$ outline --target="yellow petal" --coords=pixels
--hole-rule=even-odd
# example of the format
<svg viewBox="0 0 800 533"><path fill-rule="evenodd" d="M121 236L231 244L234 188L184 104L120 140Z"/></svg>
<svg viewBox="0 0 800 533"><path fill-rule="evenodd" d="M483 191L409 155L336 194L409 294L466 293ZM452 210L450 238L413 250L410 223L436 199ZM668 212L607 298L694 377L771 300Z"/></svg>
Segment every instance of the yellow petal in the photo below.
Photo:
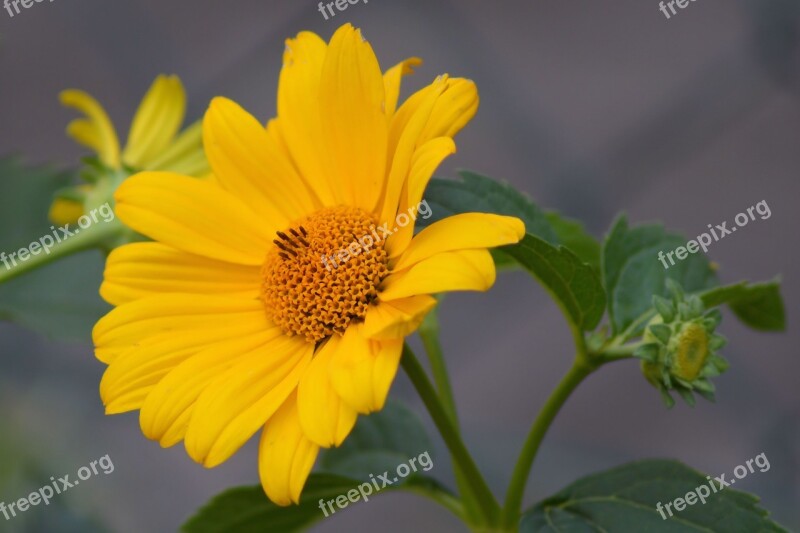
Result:
<svg viewBox="0 0 800 533"><path fill-rule="evenodd" d="M411 57L399 63L385 72L383 77L385 90L385 98L386 102L385 107L387 117L391 118L396 111L400 93L402 77L414 73L414 68L422 64L422 59L415 57Z"/></svg>
<svg viewBox="0 0 800 533"><path fill-rule="evenodd" d="M461 78L449 78L447 88L437 101L436 105L420 138L418 143L423 144L431 139L443 136L454 137L475 115L479 106L479 97L476 85L473 81Z"/></svg>
<svg viewBox="0 0 800 533"><path fill-rule="evenodd" d="M403 339L382 341L366 339L363 329L363 323L349 328L345 333L331 363L331 379L335 390L344 401L359 413L366 414L382 409L397 372L401 356Z"/></svg>
<svg viewBox="0 0 800 533"><path fill-rule="evenodd" d="M271 325L267 319L262 302L251 299L236 299L227 297L169 294L144 298L117 307L98 321L93 330L93 337L97 359L109 364L121 353L159 335L169 335L188 332L208 330L220 332L220 338L225 338L226 332L240 332L243 328L255 331L268 329Z"/></svg>
<svg viewBox="0 0 800 533"><path fill-rule="evenodd" d="M414 152L411 162L411 167L408 178L407 195L406 202L407 206L417 206L423 198L423 195L432 176L443 160L456 152L456 146L451 137L437 137L427 141Z"/></svg>
<svg viewBox="0 0 800 533"><path fill-rule="evenodd" d="M218 377L254 351L259 349L284 333L277 326L272 328L210 346L185 360L169 372L150 392L141 408L140 424L143 432L148 438L159 441L163 447L171 446L182 440L185 435L195 403L200 394Z"/></svg>
<svg viewBox="0 0 800 533"><path fill-rule="evenodd" d="M68 127L67 133L77 142L92 149L98 154L100 161L112 168L120 168L120 153L119 142L114 128L106 112L96 100L85 92L78 90L65 90L59 95L62 105L78 110L86 115L87 120L79 119L72 122Z"/></svg>
<svg viewBox="0 0 800 533"><path fill-rule="evenodd" d="M83 204L80 202L60 198L56 198L51 205L48 216L49 220L54 223L60 225L76 222L84 213Z"/></svg>
<svg viewBox="0 0 800 533"><path fill-rule="evenodd" d="M392 268L393 272L400 271L439 253L460 250L486 248L490 248L519 242L525 233L525 225L519 218L485 213L465 213L452 216L439 221L424 229L413 239L408 247Z"/></svg>
<svg viewBox="0 0 800 533"><path fill-rule="evenodd" d="M388 152L391 165L390 194L384 201L384 212L396 204L396 196L401 188L396 182L400 175L404 181L411 164L411 159L417 148L438 137L453 137L476 113L479 101L477 90L474 82L460 78L453 78L443 75L436 79L433 83L414 94L405 101L395 114L391 121Z"/></svg>
<svg viewBox="0 0 800 533"><path fill-rule="evenodd" d="M270 228L266 221L255 214L237 198L213 183L171 173L153 172L142 172L124 181L115 192L116 213L122 221L133 229L153 239L187 252L214 259L248 265L261 265L278 228Z"/></svg>
<svg viewBox="0 0 800 533"><path fill-rule="evenodd" d="M364 336L374 339L401 339L413 333L419 326L427 314L437 303L435 298L427 295L421 295L389 301L382 301L377 305L371 306L366 315L364 323Z"/></svg>
<svg viewBox="0 0 800 533"><path fill-rule="evenodd" d="M114 359L104 373L100 386L100 394L108 415L140 408L146 397L155 385L175 367L201 350L209 346L224 346L226 342L239 336L253 333L252 324L243 323L235 325L228 324L224 327L208 327L204 329L192 330L172 331L167 334L146 337Z"/></svg>
<svg viewBox="0 0 800 533"><path fill-rule="evenodd" d="M167 148L179 130L184 118L186 107L186 95L180 79L176 76L159 75L155 80L142 100L133 120L128 136L127 144L122 156L123 163L133 168L142 169L150 167L150 163L160 156Z"/></svg>
<svg viewBox="0 0 800 533"><path fill-rule="evenodd" d="M285 228L293 221L311 214L316 208L305 185L262 125L236 103L225 98L217 97L212 102L205 116L203 124L204 146L213 171L222 186L250 206L254 213L269 220L272 226Z"/></svg>
<svg viewBox="0 0 800 533"><path fill-rule="evenodd" d="M322 112L320 105L320 81L327 48L326 43L313 32L300 32L295 39L287 39L279 82L277 103L278 115L277 125L295 164L304 180L324 206L333 206L341 204L342 193L330 179L330 156L326 138L323 133L321 120Z"/></svg>
<svg viewBox="0 0 800 533"><path fill-rule="evenodd" d="M281 336L242 360L221 375L204 390L197 400L185 438L186 451L194 460L209 468L219 465L236 452L272 415L295 389L311 360L314 346L301 338Z"/></svg>
<svg viewBox="0 0 800 533"><path fill-rule="evenodd" d="M387 162L389 173L382 204L381 217L382 222L388 221L392 222L402 201L407 195L401 197L402 191L407 188L409 175L412 168L415 153L425 144L419 141L439 98L448 87L448 78L443 77L413 95L404 103L392 119L390 133L389 149ZM456 150L453 143L451 153Z"/></svg>
<svg viewBox="0 0 800 533"><path fill-rule="evenodd" d="M487 291L494 282L496 274L493 260L488 250L480 249L440 253L422 261L399 273L392 273L384 280L380 295L382 300L392 300L416 295L468 290L477 291Z"/></svg>
<svg viewBox="0 0 800 533"><path fill-rule="evenodd" d="M196 121L179 135L156 157L149 161L144 170L156 170L172 172L196 177L200 177L210 172L210 166L203 151L202 138L202 121Z"/></svg>
<svg viewBox="0 0 800 533"><path fill-rule="evenodd" d="M323 66L319 98L321 107L323 130L330 153L332 166L328 169L329 179L345 193L345 203L372 212L375 208L384 184L386 153L388 137L388 123L384 105L384 84L378 61L369 43L362 38L361 32L346 23L336 31L330 42Z"/></svg>
<svg viewBox="0 0 800 533"><path fill-rule="evenodd" d="M344 403L333 388L331 381L331 360L341 344L341 337L333 336L315 355L306 373L299 383L297 399L301 425L306 436L317 445L327 448L340 445L355 425L357 414L351 407Z"/></svg>
<svg viewBox="0 0 800 533"><path fill-rule="evenodd" d="M319 447L306 437L300 425L296 400L296 395L292 394L269 420L266 424L261 437L259 448L259 472L262 485L267 496L277 505L284 506L299 502L302 490L318 455Z"/></svg>
<svg viewBox="0 0 800 533"><path fill-rule="evenodd" d="M233 264L187 253L161 243L146 242L129 244L114 249L107 259L103 283L100 289L101 296L112 305L120 305L136 299L159 294L174 293L225 295L235 298L258 298L261 280L259 267Z"/></svg>
<svg viewBox="0 0 800 533"><path fill-rule="evenodd" d="M419 210L421 200L425 189L433 174L443 160L457 150L454 141L448 137L438 137L427 142L414 152L406 184L402 191L398 208L398 213L408 213L410 209L415 212ZM405 250L413 237L414 224L410 224L400 228L387 239L386 248L390 258L395 258ZM390 211L387 215L392 216Z"/></svg>
<svg viewBox="0 0 800 533"><path fill-rule="evenodd" d="M279 124L279 120L276 118L268 120L266 127L266 131L273 144L279 151L286 161L294 165L291 153L284 137L282 129ZM300 173L295 166L298 176Z"/></svg>

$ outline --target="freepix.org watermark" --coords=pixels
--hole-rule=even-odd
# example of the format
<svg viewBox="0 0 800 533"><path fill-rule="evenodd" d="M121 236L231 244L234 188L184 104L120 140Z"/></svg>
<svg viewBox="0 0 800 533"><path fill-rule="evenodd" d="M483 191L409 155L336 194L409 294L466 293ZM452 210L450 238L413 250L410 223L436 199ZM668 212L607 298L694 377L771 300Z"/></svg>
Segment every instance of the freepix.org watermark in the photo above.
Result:
<svg viewBox="0 0 800 533"><path fill-rule="evenodd" d="M72 488L100 473L107 475L114 471L114 466L108 454L98 459L90 462L88 466L83 466L77 470L77 479L70 480L70 475L65 475L56 479L54 475L50 477L51 483L46 485L31 493L26 497L21 498L11 503L0 502L0 510L7 521L17 516L18 513L24 513L29 509L42 503L46 506L50 504L50 500Z"/></svg>
<svg viewBox="0 0 800 533"><path fill-rule="evenodd" d="M351 5L358 4L362 0L336 0L326 4L323 2L319 2L318 9L325 19L325 21L329 19L328 13L330 13L330 17L334 17L336 14L333 9L334 5L338 11L341 12L347 9ZM368 0L363 0L364 4L368 4Z"/></svg>
<svg viewBox="0 0 800 533"><path fill-rule="evenodd" d="M707 476L708 483L700 485L685 495L663 505L661 501L657 503L656 508L663 520L667 520L667 512L669 517L673 517L672 507L678 512L683 511L687 505L694 505L699 501L704 505L708 498L727 487L736 483L736 479L742 479L755 472L753 466L754 462L761 472L767 472L770 468L770 464L764 452L754 458L747 460L744 465L739 465L733 470L733 478L726 482L726 474L724 473L716 477L712 481L711 476Z"/></svg>
<svg viewBox="0 0 800 533"><path fill-rule="evenodd" d="M43 252L48 256L51 252L51 248L71 237L79 233L81 229L86 229L98 222L102 219L103 222L111 222L115 217L113 210L107 202L99 207L91 210L88 214L84 214L78 219L77 223L79 227L70 231L70 223L56 229L54 225L49 228L52 230L52 235L48 234L33 242L28 246L9 254L5 252L0 253L0 260L5 265L6 270L10 270L18 265L18 262L24 262L28 260L33 256L38 255Z"/></svg>
<svg viewBox="0 0 800 533"><path fill-rule="evenodd" d="M390 223L386 223L381 226L371 226L371 233L363 236L355 240L346 247L329 256L322 255L321 258L322 263L328 271L332 271L331 264L333 264L333 268L337 268L351 258L360 255L362 252L366 254L371 250L374 245L379 243L383 240L407 225L412 221L416 221L418 215L427 220L432 215L432 211L426 200L422 200L417 206L413 206L408 209L407 213L400 213L396 216L395 223L396 225L393 229L389 229Z"/></svg>
<svg viewBox="0 0 800 533"><path fill-rule="evenodd" d="M15 14L20 14L20 4L23 8L27 9L31 7L36 3L40 3L45 0L5 0L3 5L10 17L14 17ZM55 0L49 0L50 3Z"/></svg>
<svg viewBox="0 0 800 533"><path fill-rule="evenodd" d="M344 509L351 503L356 503L361 499L366 502L369 500L368 496L373 494L373 486L376 493L408 476L413 472L418 472L418 466L426 472L433 468L433 463L427 450L418 456L410 458L407 463L403 463L397 466L396 471L397 475L390 478L390 472L386 471L376 477L370 473L370 481L362 483L356 488L349 490L346 495L341 495L333 499L326 501L323 499L319 499L319 507L326 517L336 512L334 508L334 503L340 509Z"/></svg>
<svg viewBox="0 0 800 533"><path fill-rule="evenodd" d="M661 1L659 4L659 9L665 16L669 20L673 16L677 14L675 7L677 5L678 8L683 9L687 8L690 4L695 2L697 0L671 0L667 1Z"/></svg>
<svg viewBox="0 0 800 533"><path fill-rule="evenodd" d="M665 269L668 269L676 264L675 258L680 261L686 259L688 255L696 253L701 249L706 253L711 242L717 242L728 235L732 235L738 228L746 226L749 222L756 220L755 213L759 214L761 220L765 220L771 217L771 211L765 199L753 206L747 208L745 212L737 214L734 221L737 226L727 227L727 222L723 222L714 227L710 224L707 225L711 233L705 232L695 238L697 239L688 241L686 245L667 252L659 251L658 255L658 259L663 265ZM669 265L666 263L669 259Z"/></svg>

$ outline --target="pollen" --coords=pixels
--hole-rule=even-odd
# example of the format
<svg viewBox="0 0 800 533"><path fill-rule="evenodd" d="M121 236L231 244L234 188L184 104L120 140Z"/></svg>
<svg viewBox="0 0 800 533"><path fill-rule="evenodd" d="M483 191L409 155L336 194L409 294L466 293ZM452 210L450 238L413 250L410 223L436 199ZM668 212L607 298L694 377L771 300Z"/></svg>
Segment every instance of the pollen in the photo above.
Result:
<svg viewBox="0 0 800 533"><path fill-rule="evenodd" d="M388 259L383 240L375 237L376 217L356 207L341 206L323 209L277 233L263 266L261 294L268 317L289 336L300 335L313 344L334 334L342 335L351 323L362 320L377 297L379 284L388 274Z"/></svg>

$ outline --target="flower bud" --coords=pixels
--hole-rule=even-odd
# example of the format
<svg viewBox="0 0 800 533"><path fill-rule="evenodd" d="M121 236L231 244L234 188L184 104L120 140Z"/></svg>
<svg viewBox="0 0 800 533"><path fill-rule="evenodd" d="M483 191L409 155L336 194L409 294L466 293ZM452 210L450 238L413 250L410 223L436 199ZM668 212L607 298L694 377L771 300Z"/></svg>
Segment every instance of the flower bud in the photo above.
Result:
<svg viewBox="0 0 800 533"><path fill-rule="evenodd" d="M660 391L668 407L673 407L674 400L669 392L676 391L690 406L695 404L694 392L711 401L714 401L714 387L708 378L719 375L728 368L727 361L715 353L725 345L725 339L714 332L721 319L721 314L716 309L706 312L701 299L697 295L686 296L677 284L669 281L671 300L654 296L653 306L658 313L648 324L643 335L643 341L634 355L642 360L642 371L646 379Z"/></svg>

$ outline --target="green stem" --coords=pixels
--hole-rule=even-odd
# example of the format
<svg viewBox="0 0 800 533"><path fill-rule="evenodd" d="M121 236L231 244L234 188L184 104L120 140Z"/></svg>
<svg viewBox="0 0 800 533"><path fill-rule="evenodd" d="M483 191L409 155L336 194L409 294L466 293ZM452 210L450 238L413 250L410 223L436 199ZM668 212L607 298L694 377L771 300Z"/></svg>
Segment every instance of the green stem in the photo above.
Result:
<svg viewBox="0 0 800 533"><path fill-rule="evenodd" d="M407 483L403 489L407 492L414 493L427 498L439 504L451 512L462 521L466 521L464 506L460 500L450 493L440 490L432 490L425 488L416 486Z"/></svg>
<svg viewBox="0 0 800 533"><path fill-rule="evenodd" d="M533 463L545 434L559 411L575 388L597 367L588 363L585 357L579 355L568 372L551 395L537 417L528 435L514 470L510 484L506 494L506 502L502 512L501 525L507 528L515 529L520 517L523 496Z"/></svg>
<svg viewBox="0 0 800 533"><path fill-rule="evenodd" d="M401 363L406 373L420 396L443 439L454 461L463 474L472 491L476 495L479 508L486 523L494 523L500 508L463 442L451 418L442 404L434 388L413 352L408 345L404 345Z"/></svg>
<svg viewBox="0 0 800 533"><path fill-rule="evenodd" d="M19 257L19 251L0 255L0 283L6 282L21 275L39 268L70 255L98 246L108 237L120 231L121 227L117 220L109 222L102 222L82 230L78 228L65 228L75 234L67 237L57 228L56 230L57 238L48 233L35 241L25 246L19 250L28 250L27 257L23 262ZM54 242L53 246L48 248L49 254L45 252L43 244L49 242ZM30 253L31 244L38 251L36 255ZM60 243L56 241L62 239Z"/></svg>
<svg viewBox="0 0 800 533"><path fill-rule="evenodd" d="M654 309L650 309L638 317L622 332L616 336L608 346L608 348L615 348L621 346L631 338L636 330L644 323L648 322L656 313Z"/></svg>
<svg viewBox="0 0 800 533"><path fill-rule="evenodd" d="M456 427L459 425L457 416L457 412L453 394L439 338L439 329L435 309L428 314L418 331L428 356L435 384L444 407L447 411Z"/></svg>
<svg viewBox="0 0 800 533"><path fill-rule="evenodd" d="M624 359L632 358L635 350L645 343L642 341L622 346L610 346L595 353L589 356L596 362L601 364Z"/></svg>
<svg viewBox="0 0 800 533"><path fill-rule="evenodd" d="M418 331L426 351L440 400L451 419L454 426L458 429L459 425L456 406L449 378L439 337L439 326L435 308L426 317ZM458 464L453 460L454 473L459 493L464 501L464 506L470 523L478 525L484 525L482 516L477 512L479 503L476 495Z"/></svg>

